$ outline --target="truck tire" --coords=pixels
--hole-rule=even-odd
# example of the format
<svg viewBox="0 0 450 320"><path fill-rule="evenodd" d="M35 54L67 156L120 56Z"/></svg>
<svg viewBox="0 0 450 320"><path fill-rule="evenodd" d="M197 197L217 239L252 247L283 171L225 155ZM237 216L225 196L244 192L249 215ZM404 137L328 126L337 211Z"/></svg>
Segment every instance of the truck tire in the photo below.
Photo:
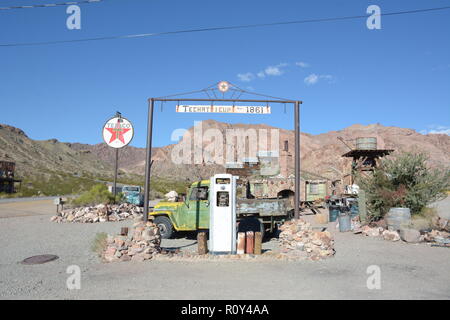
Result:
<svg viewBox="0 0 450 320"><path fill-rule="evenodd" d="M160 233L162 239L168 239L172 237L173 233L174 233L173 226L169 218L165 216L157 216L154 221L154 223L158 226Z"/></svg>
<svg viewBox="0 0 450 320"><path fill-rule="evenodd" d="M265 230L264 225L261 221L256 218L244 218L239 222L238 231L239 232L245 232L250 231L257 232L261 232L262 239L263 237L264 239Z"/></svg>

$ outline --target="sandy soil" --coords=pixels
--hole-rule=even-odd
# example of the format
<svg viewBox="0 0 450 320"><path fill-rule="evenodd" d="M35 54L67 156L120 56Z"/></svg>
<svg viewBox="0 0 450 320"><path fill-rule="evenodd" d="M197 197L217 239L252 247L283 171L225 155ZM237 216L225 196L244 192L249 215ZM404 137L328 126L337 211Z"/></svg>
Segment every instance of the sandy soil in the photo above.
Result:
<svg viewBox="0 0 450 320"><path fill-rule="evenodd" d="M0 299L181 299L450 299L450 249L430 247L426 244L411 244L392 242L345 233L339 233L329 226L335 235L337 252L334 258L316 262L308 261L297 262L271 261L165 261L127 262L102 264L90 248L97 232L117 233L122 226L131 226L131 221L89 224L58 224L48 221L56 209L51 201L0 203L0 240L3 245L0 257ZM67 267L75 264L81 268L81 290L67 290L66 282L70 275L66 273ZM163 241L163 246L185 250L196 250L195 237L187 237ZM41 265L25 265L18 263L29 256L48 253L58 255L60 259ZM372 265L380 266L381 274L381 289L367 289L367 268ZM264 243L264 249L276 249L276 240Z"/></svg>

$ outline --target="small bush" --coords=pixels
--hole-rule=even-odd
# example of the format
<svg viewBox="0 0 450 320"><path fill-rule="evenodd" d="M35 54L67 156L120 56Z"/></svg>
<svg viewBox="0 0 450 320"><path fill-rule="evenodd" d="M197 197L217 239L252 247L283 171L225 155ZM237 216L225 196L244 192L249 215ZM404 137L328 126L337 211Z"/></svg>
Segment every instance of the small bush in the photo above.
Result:
<svg viewBox="0 0 450 320"><path fill-rule="evenodd" d="M120 202L123 198L123 194L121 193L117 194L115 199L114 196L108 189L105 185L101 184L97 184L92 187L89 191L85 192L78 197L72 200L71 204L78 206L89 205L94 205L102 203L108 203L108 204L116 202Z"/></svg>
<svg viewBox="0 0 450 320"><path fill-rule="evenodd" d="M411 223L411 227L418 230L427 229L432 227L433 225L433 220L438 216L436 208L430 208L424 207L421 212L416 214L412 217Z"/></svg>
<svg viewBox="0 0 450 320"><path fill-rule="evenodd" d="M91 249L94 252L101 256L103 252L106 248L107 244L107 234L103 232L99 233L97 233L92 244Z"/></svg>
<svg viewBox="0 0 450 320"><path fill-rule="evenodd" d="M369 219L373 220L377 220L381 218L393 207L405 207L410 208L412 214L418 214L429 204L444 198L447 196L446 191L450 186L450 170L446 169L442 170L429 168L426 163L428 159L426 154L418 152L404 152L397 155L397 157L384 158L371 176L365 177L361 176L357 178L358 185L366 192L369 215Z"/></svg>

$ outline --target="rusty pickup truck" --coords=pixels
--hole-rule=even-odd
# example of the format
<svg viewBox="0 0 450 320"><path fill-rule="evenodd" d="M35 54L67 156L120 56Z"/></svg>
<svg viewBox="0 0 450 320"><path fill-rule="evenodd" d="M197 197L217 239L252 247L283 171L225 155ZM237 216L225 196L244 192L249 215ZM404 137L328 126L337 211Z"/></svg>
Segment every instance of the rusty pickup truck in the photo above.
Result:
<svg viewBox="0 0 450 320"><path fill-rule="evenodd" d="M209 198L210 180L202 180L191 184L186 194L186 198L176 202L162 201L155 205L154 210L148 214L155 217L154 221L159 227L162 238L171 238L176 231L188 231L205 230L209 229ZM276 229L278 225L291 218L293 209L290 203L289 199L250 199L237 196L237 220L239 232L252 231L259 231L263 233L267 231L272 232Z"/></svg>

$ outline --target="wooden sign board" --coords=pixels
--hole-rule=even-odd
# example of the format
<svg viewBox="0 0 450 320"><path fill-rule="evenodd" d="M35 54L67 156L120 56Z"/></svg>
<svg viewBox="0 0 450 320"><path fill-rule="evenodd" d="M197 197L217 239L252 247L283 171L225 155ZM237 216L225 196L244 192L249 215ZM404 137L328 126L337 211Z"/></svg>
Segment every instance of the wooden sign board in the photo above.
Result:
<svg viewBox="0 0 450 320"><path fill-rule="evenodd" d="M271 114L271 110L270 106L244 106L222 105L176 105L176 112L185 113L227 113L248 114Z"/></svg>

